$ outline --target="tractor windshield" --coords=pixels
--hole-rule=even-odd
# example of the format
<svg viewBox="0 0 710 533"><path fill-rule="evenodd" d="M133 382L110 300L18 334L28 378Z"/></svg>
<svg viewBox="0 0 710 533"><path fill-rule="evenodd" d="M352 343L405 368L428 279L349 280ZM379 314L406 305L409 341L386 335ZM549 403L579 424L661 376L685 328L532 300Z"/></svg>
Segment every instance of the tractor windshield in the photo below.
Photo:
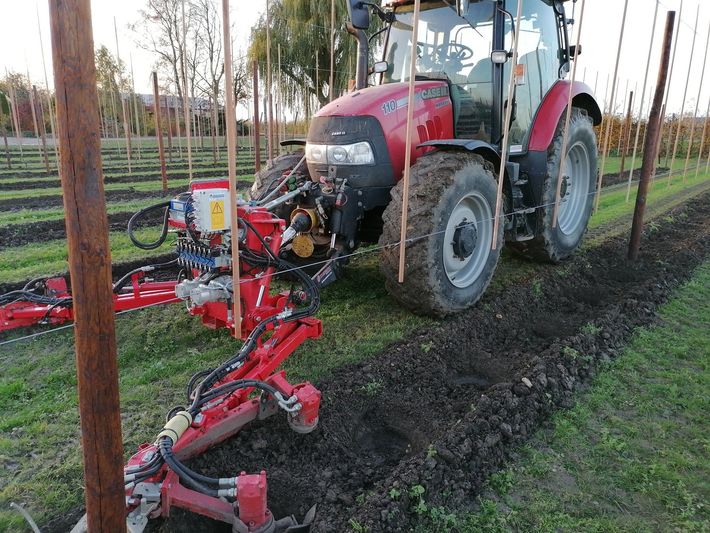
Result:
<svg viewBox="0 0 710 533"><path fill-rule="evenodd" d="M490 58L493 29L493 3L485 2L486 8L483 12L485 20L479 20L472 26L468 21L461 17L443 0L422 2L421 7L417 45L417 75L425 75L430 77L447 78L453 83L462 84L466 83L470 74L479 63ZM412 51L412 37L413 5L398 7L395 12L396 20L390 28L384 58L388 64L388 69L383 78L384 83L408 81Z"/></svg>

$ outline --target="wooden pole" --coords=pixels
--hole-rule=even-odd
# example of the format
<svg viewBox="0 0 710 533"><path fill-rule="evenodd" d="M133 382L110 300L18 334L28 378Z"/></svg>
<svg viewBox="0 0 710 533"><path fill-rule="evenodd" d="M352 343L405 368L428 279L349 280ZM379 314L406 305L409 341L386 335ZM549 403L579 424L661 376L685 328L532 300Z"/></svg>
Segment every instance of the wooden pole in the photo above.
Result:
<svg viewBox="0 0 710 533"><path fill-rule="evenodd" d="M686 81L682 102L678 125L676 133L669 171L667 186L670 187L672 182L672 178L674 171L674 165L676 158L683 123L686 100L694 55L695 49L700 11L700 4L698 4L696 15L694 31Z"/></svg>
<svg viewBox="0 0 710 533"><path fill-rule="evenodd" d="M211 97L210 98L211 117L210 121L212 122L210 129L213 159L213 163L216 167L217 163L217 157L216 134L216 124L215 119L216 115L215 111L216 105L216 100Z"/></svg>
<svg viewBox="0 0 710 533"><path fill-rule="evenodd" d="M710 44L710 29L707 35L705 53L703 63L702 72L696 99L696 104L693 116L690 135L684 168L683 177L683 183L685 184L687 180L687 175L694 139L695 126L699 109L705 75L705 71L707 64L708 47ZM700 157L699 153L698 157Z"/></svg>
<svg viewBox="0 0 710 533"><path fill-rule="evenodd" d="M7 131L3 124L2 132L3 134L3 139L5 151L6 161L6 165L7 169L11 169L12 167L9 149L7 137Z"/></svg>
<svg viewBox="0 0 710 533"><path fill-rule="evenodd" d="M634 261L638 258L643 227L643 220L651 174L655 163L656 155L655 151L658 141L660 113L664 97L670 58L675 19L675 11L668 11L662 49L662 55L659 67L658 80L649 118L648 127L648 133L645 140L641 173L638 189L628 250L628 259Z"/></svg>
<svg viewBox="0 0 710 533"><path fill-rule="evenodd" d="M114 137L118 144L117 144L119 156L123 155L122 154L121 145L119 139L120 139L118 127L118 115L116 106L115 101L115 96L112 90L110 90L111 104L112 119L113 121Z"/></svg>
<svg viewBox="0 0 710 533"><path fill-rule="evenodd" d="M45 86L47 93L47 102L50 118L50 132L52 140L53 148L55 155L55 165L59 171L59 150L57 140L55 135L56 127L55 117L48 78L44 51L43 40L40 21L38 5L36 5L36 9L38 32L42 63L44 76ZM61 174L59 176L61 179Z"/></svg>
<svg viewBox="0 0 710 533"><path fill-rule="evenodd" d="M186 135L188 166L189 181L191 182L193 178L192 156L191 131L189 119L190 117L189 99L187 89L188 89L187 76L187 46L186 42L187 30L185 11L185 0L182 0L181 11L182 9L182 50L183 60L182 65L183 69L183 96L184 116Z"/></svg>
<svg viewBox="0 0 710 533"><path fill-rule="evenodd" d="M36 109L36 104L32 89L33 85L32 84L29 76L29 72L27 72L27 79L30 86L28 93L29 102L30 102L32 120L33 122L33 127L36 141L39 145L39 133L37 116Z"/></svg>
<svg viewBox="0 0 710 533"><path fill-rule="evenodd" d="M118 373L112 287L111 256L102 172L99 119L96 107L96 80L90 0L51 0L49 4L58 128L61 147L62 185L73 303L78 395L81 426L88 532L126 532L126 517Z"/></svg>
<svg viewBox="0 0 710 533"><path fill-rule="evenodd" d="M657 157L657 162L653 170L652 177L652 181L654 181L656 176L657 168L660 163L661 158L660 153L662 138L663 129L665 117L666 106L664 102L661 110L661 114L659 118L659 129L657 145L656 149Z"/></svg>
<svg viewBox="0 0 710 533"><path fill-rule="evenodd" d="M142 160L142 142L140 130L140 122L138 110L137 99L137 95L135 89L135 81L133 65L132 60L132 56L133 55L129 54L130 67L131 71L131 85L133 97L133 109L135 128L135 134L137 138L138 158Z"/></svg>
<svg viewBox="0 0 710 533"><path fill-rule="evenodd" d="M114 26L116 49L116 55L119 72L118 73L119 79L117 83L118 94L118 96L121 102L122 120L126 145L127 161L129 176L132 172L131 164L132 156L131 137L126 108L126 103L121 92L121 89L118 84L121 80L120 75L121 63L116 19L114 16Z"/></svg>
<svg viewBox="0 0 710 533"><path fill-rule="evenodd" d="M160 164L161 168L162 186L163 193L167 193L168 187L168 179L167 175L161 126L160 109L160 101L158 83L157 72L153 72L154 111L154 115L156 135L158 143L158 148Z"/></svg>
<svg viewBox="0 0 710 533"><path fill-rule="evenodd" d="M255 156L254 160L255 168L255 172L260 172L261 156L260 129L259 100L258 65L257 60L253 60L253 92L254 120L253 128L254 130L254 136Z"/></svg>
<svg viewBox="0 0 710 533"><path fill-rule="evenodd" d="M173 157L172 159L173 152L172 129L171 114L170 110L171 106L171 101L175 103L176 99L168 94L164 96L167 118L166 116L166 120L168 144L168 158L170 163L173 164ZM177 114L177 110L174 110L174 114Z"/></svg>
<svg viewBox="0 0 710 533"><path fill-rule="evenodd" d="M706 110L701 143L698 155L698 161L697 161L695 177L697 179L700 171L701 161L703 156L705 145L705 140L708 127L708 120L710 116L710 98L708 101L708 105Z"/></svg>
<svg viewBox="0 0 710 533"><path fill-rule="evenodd" d="M675 32L674 42L670 70L667 83L666 92L664 103L666 110L668 107L668 100L671 92L675 61L678 45L678 41L680 34L680 26L682 22L683 6L685 0L680 0L680 8L678 14L678 26ZM673 136L673 124L671 120L669 131L669 136L667 142L665 161L666 167L668 165L670 154L670 141Z"/></svg>
<svg viewBox="0 0 710 533"><path fill-rule="evenodd" d="M408 91L408 100L406 128L405 149L405 156L403 180L402 212L401 219L399 254L399 261L398 282L403 284L405 275L407 235L409 192L411 165L412 137L414 132L413 123L415 100L416 62L416 57L413 55L410 65ZM418 40L418 33L420 10L420 0L415 0L413 16L412 42L416 43Z"/></svg>
<svg viewBox="0 0 710 533"><path fill-rule="evenodd" d="M230 190L230 224L233 229L231 233L232 267L232 293L234 337L241 338L241 312L239 266L239 240L237 228L237 190L236 167L237 146L236 129L236 113L234 100L233 79L232 54L230 32L229 0L222 0L223 20L223 31L225 62L224 61L225 75L225 117L227 132L228 171Z"/></svg>
<svg viewBox="0 0 710 533"><path fill-rule="evenodd" d="M628 0L625 0L622 20L619 35L618 46L615 67L614 71L611 102L608 108L609 110L613 109L614 103L614 99L615 87L617 79L625 29L628 6ZM595 203L595 212L598 211L601 192L608 148L609 140L609 132L611 120L608 120L606 126L607 133L605 137L603 150L602 161L599 171Z"/></svg>
<svg viewBox="0 0 710 533"><path fill-rule="evenodd" d="M617 158L621 153L623 145L624 127L623 114L620 120L617 151ZM623 111L627 106L627 100L629 92L628 93L629 80L627 80L626 85L624 92L624 99L623 103L621 107L621 114Z"/></svg>
<svg viewBox="0 0 710 533"><path fill-rule="evenodd" d="M622 177L624 172L626 156L629 148L631 133L632 119L634 99L634 90L629 93L628 109L623 130L625 134L625 141L622 147L621 159L619 177Z"/></svg>
<svg viewBox="0 0 710 533"><path fill-rule="evenodd" d="M267 55L266 78L266 89L268 97L267 120L267 149L269 162L273 159L274 154L273 137L273 101L271 93L272 87L271 60L270 22L270 1L266 0L266 49Z"/></svg>
<svg viewBox="0 0 710 533"><path fill-rule="evenodd" d="M23 145L22 132L19 116L16 103L16 94L14 89L14 85L11 81L8 85L8 89L10 94L10 102L11 113L13 120L15 128L15 134L18 141L19 146L20 150L20 160L24 163Z"/></svg>
<svg viewBox="0 0 710 533"><path fill-rule="evenodd" d="M649 73L656 27L657 18L659 7L659 2L656 0L652 28L651 36L648 53L643 85L641 93L641 98L639 110L639 117L637 125L634 144L634 148L631 161L631 167L629 174L627 185L626 200L627 204L629 201L631 189L631 185L637 152L637 147L640 135L641 125L644 114L644 107Z"/></svg>
<svg viewBox="0 0 710 533"><path fill-rule="evenodd" d="M335 44L335 0L331 0L330 36L330 61L329 84L329 101L333 100L335 92L334 81L334 66Z"/></svg>
<svg viewBox="0 0 710 533"><path fill-rule="evenodd" d="M3 140L5 152L6 162L6 168L11 170L12 166L7 137L7 129L5 125L4 116L3 112L1 107L0 109L0 127L2 130Z"/></svg>
<svg viewBox="0 0 710 533"><path fill-rule="evenodd" d="M32 92L34 96L34 102L37 107L39 122L38 126L42 149L43 158L45 165L47 173L51 172L50 171L50 167L46 143L46 138L45 129L43 108L37 92L36 86L32 84Z"/></svg>
<svg viewBox="0 0 710 533"><path fill-rule="evenodd" d="M565 162L568 147L569 135L569 125L571 120L573 93L574 84L576 80L577 68L579 62L576 58L573 62L572 74L569 86L566 116L565 121L563 139L561 150L561 161ZM563 177L566 170L564 163L560 163L557 181L555 203L553 213L553 219L552 226L554 230L557 226L558 215ZM580 12L579 23L577 31L576 50L580 50L580 42L584 19L586 0L582 0ZM496 211L496 221L500 212ZM505 175L501 172L500 176Z"/></svg>
<svg viewBox="0 0 710 533"><path fill-rule="evenodd" d="M503 135L497 192L492 243L492 249L496 251L498 236L500 229L500 220L502 216L503 185L508 155L509 134L512 117L513 100L515 93L515 74L518 58L518 50L522 9L522 0L518 0L517 5L517 11L513 41L513 46L510 73L508 84L507 103L505 113L505 121L503 127Z"/></svg>

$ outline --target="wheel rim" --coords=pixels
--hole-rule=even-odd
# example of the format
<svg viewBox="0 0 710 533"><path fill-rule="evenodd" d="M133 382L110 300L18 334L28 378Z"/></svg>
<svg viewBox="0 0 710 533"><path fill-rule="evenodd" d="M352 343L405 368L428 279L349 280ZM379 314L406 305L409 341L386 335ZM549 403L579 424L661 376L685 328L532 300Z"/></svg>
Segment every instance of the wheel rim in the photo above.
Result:
<svg viewBox="0 0 710 533"><path fill-rule="evenodd" d="M576 142L568 151L564 160L563 177L563 182L561 190L561 199L558 214L558 225L562 233L566 235L574 234L586 222L585 210L590 189L590 160L588 150L582 142Z"/></svg>
<svg viewBox="0 0 710 533"><path fill-rule="evenodd" d="M448 279L453 285L459 288L469 287L481 274L484 269L491 250L493 227L492 211L488 202L480 193L474 192L463 197L453 209L448 219L444 237L443 256L444 269ZM470 254L463 258L457 254L455 244L457 230L468 229L466 225L475 231L475 245Z"/></svg>

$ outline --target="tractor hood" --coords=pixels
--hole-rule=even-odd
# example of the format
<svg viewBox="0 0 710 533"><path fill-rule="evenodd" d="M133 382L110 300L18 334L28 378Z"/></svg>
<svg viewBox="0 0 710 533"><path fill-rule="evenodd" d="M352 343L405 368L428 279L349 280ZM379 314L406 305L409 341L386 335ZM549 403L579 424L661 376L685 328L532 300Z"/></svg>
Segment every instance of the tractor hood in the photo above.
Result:
<svg viewBox="0 0 710 533"><path fill-rule="evenodd" d="M391 165L391 175L395 182L400 179L404 167L408 94L408 83L392 83L367 88L344 95L322 108L313 118L307 141L314 144L343 145L361 141L371 142L377 160L382 163L386 158ZM447 82L443 80L424 80L415 82L415 104L412 133L412 162L424 151L417 146L429 140L453 138L453 118L452 105Z"/></svg>

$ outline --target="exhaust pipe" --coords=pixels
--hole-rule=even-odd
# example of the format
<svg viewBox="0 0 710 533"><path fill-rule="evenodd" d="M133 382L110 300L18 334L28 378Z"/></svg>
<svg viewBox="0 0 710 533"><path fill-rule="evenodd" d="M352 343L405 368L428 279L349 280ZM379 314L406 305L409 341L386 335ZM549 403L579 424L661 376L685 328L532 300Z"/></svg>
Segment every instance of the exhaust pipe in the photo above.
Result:
<svg viewBox="0 0 710 533"><path fill-rule="evenodd" d="M348 32L355 37L358 43L357 56L356 70L355 89L363 89L367 87L368 67L368 39L364 30L355 28L350 21L346 26Z"/></svg>

